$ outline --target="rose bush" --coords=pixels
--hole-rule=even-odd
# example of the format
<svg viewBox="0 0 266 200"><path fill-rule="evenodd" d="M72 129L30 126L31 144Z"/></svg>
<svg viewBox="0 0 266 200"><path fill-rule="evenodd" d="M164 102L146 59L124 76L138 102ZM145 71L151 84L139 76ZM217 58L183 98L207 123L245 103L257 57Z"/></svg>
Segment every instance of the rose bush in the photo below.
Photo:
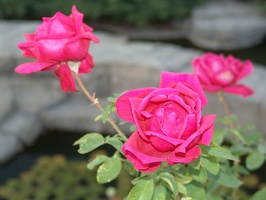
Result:
<svg viewBox="0 0 266 200"><path fill-rule="evenodd" d="M91 33L93 29L87 25L83 23L83 14L78 12L75 6L72 6L72 15L67 16L58 11L52 18L46 17L43 18L43 22L37 29L36 33L25 34L26 41L18 44L19 48L24 51L24 56L28 58L33 58L37 60L37 62L30 62L19 65L15 70L17 72L23 74L27 74L39 71L54 70L55 74L60 80L61 87L64 92L73 91L73 92L77 91L74 79L72 75L72 70L80 74L89 73L94 65L92 56L88 52L91 40L92 41L98 44L99 40L95 35Z"/></svg>
<svg viewBox="0 0 266 200"><path fill-rule="evenodd" d="M213 134L215 115L201 116L202 108L207 104L207 100L196 75L190 74L180 74L168 72L163 72L161 76L160 88L146 88L131 90L125 93L118 98L116 104L117 113L122 119L135 124L136 130L124 145L122 149L125 155L134 165L137 170L144 172L151 172L160 167L161 162L167 162L170 166L179 163L189 163L198 158L201 153L198 144L209 145Z"/></svg>
<svg viewBox="0 0 266 200"><path fill-rule="evenodd" d="M232 55L225 57L222 55L217 55L213 53L206 53L201 57L197 57L193 59L192 64L195 74L197 74L204 90L208 92L214 93L222 90L228 93L239 95L246 97L253 94L253 90L247 86L243 84L239 84L238 81L242 79L248 75L253 72L253 67L252 62L248 60L242 63L239 59L234 58Z"/></svg>

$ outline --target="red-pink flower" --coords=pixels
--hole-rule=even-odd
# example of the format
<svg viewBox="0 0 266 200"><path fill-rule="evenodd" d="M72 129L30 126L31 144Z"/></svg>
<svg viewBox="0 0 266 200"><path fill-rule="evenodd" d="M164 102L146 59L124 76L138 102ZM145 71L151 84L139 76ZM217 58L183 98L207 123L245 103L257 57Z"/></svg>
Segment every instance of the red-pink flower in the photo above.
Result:
<svg viewBox="0 0 266 200"><path fill-rule="evenodd" d="M204 90L211 93L214 93L222 90L228 93L239 95L246 97L254 93L254 91L246 85L237 82L242 79L248 75L253 72L253 67L252 62L248 60L242 63L239 59L234 58L232 55L225 57L222 55L217 55L213 53L205 53L202 57L198 57L193 60L192 65L194 69L194 73L197 74Z"/></svg>
<svg viewBox="0 0 266 200"><path fill-rule="evenodd" d="M137 129L123 146L122 149L125 155L134 165L137 170L144 172L151 172L160 167L161 162L167 162L171 165L178 163L189 163L198 158L201 153L198 144L209 145L213 134L215 115L210 115L202 116L202 109L207 103L207 99L203 91L196 75L192 74L180 74L168 72L163 72L161 76L160 88L146 88L131 90L119 97L116 103L117 114L124 120L128 121L135 124Z"/></svg>
<svg viewBox="0 0 266 200"><path fill-rule="evenodd" d="M93 29L87 25L83 23L83 14L77 11L76 7L72 6L72 15L67 16L58 11L52 18L44 17L43 19L43 23L38 26L36 33L25 34L26 41L18 44L19 48L24 51L23 56L30 58L36 59L36 62L30 62L22 64L16 67L15 72L22 74L27 74L40 71L54 70L55 74L60 80L61 87L64 92L72 91L75 92L77 91L74 79L71 71L75 71L80 74L89 73L92 69L94 64L92 56L88 52L91 41L98 44L99 40L95 35L91 33Z"/></svg>

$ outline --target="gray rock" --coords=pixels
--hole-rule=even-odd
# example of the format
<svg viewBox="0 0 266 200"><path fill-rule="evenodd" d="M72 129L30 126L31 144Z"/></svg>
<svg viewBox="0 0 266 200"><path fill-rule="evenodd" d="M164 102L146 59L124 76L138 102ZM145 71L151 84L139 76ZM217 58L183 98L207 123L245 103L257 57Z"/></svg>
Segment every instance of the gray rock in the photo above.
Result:
<svg viewBox="0 0 266 200"><path fill-rule="evenodd" d="M67 94L62 91L60 87L59 81L57 79L54 75L50 73L51 76L39 76L39 74L21 75L15 74L12 78L12 85L15 96L15 103L18 109L31 113L36 113L48 106L55 104L63 100L67 97Z"/></svg>
<svg viewBox="0 0 266 200"><path fill-rule="evenodd" d="M232 1L212 1L214 2L209 2L203 6L193 10L191 20L191 27L189 36L189 40L195 44L201 47L215 50L220 49L236 49L248 47L255 45L262 41L266 33L266 23L265 21L266 17L262 16L258 8L252 3L243 3Z"/></svg>
<svg viewBox="0 0 266 200"><path fill-rule="evenodd" d="M69 99L63 103L54 107L52 107L41 112L41 119L43 124L45 128L55 130L53 129L60 130L64 130L76 132L89 132L112 133L112 128L107 124L102 124L101 120L95 122L95 118L101 113L91 102L87 100L85 96L76 96L78 97L73 97ZM100 101L102 105L106 105L106 102Z"/></svg>
<svg viewBox="0 0 266 200"><path fill-rule="evenodd" d="M25 145L29 145L33 143L35 140L40 134L42 130L42 127L40 121L37 116L23 113L21 112L15 112L10 115L2 122L2 126L0 127L1 133L2 134L16 137L21 144L21 146Z"/></svg>
<svg viewBox="0 0 266 200"><path fill-rule="evenodd" d="M18 139L18 138L13 135L9 135L3 134L0 131L0 163L4 163L5 162L9 159L15 154L19 152L23 148Z"/></svg>
<svg viewBox="0 0 266 200"><path fill-rule="evenodd" d="M0 120L7 114L11 111L13 106L14 100L12 90L10 83L10 79L7 77L1 76L0 79L0 92L1 96L0 111Z"/></svg>

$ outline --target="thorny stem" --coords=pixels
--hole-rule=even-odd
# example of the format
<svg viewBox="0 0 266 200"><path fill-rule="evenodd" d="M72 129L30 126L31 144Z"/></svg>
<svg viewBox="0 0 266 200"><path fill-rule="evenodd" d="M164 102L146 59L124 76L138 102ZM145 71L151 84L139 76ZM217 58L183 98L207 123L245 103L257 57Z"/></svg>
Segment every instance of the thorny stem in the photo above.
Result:
<svg viewBox="0 0 266 200"><path fill-rule="evenodd" d="M218 92L218 96L219 100L223 105L225 110L225 112L229 119L229 127L231 131L232 129L233 131L234 127L231 117L231 112L227 102L224 96L223 92Z"/></svg>
<svg viewBox="0 0 266 200"><path fill-rule="evenodd" d="M104 109L103 108L98 101L98 99L93 96L95 95L91 95L86 88L80 78L77 73L74 72L75 79L76 79L81 89L89 100L101 111L103 112ZM108 121L113 128L114 128L118 135L125 139L127 138L117 125L111 117L108 117L107 121Z"/></svg>
<svg viewBox="0 0 266 200"><path fill-rule="evenodd" d="M218 97L220 102L223 104L225 112L229 119L229 128L232 132L234 129L234 125L231 117L231 112L229 106L223 93L224 92L218 92ZM232 198L236 200L238 200L237 194L237 190L239 189L234 189L232 192ZM233 164L234 166L238 166L240 161L238 160L234 161ZM237 137L235 135L236 140L238 141Z"/></svg>

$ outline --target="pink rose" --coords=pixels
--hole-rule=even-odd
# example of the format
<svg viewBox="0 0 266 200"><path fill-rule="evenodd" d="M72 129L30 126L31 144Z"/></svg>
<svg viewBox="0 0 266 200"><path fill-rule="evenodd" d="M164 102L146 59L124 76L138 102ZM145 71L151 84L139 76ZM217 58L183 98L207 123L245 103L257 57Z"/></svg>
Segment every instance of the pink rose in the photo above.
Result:
<svg viewBox="0 0 266 200"><path fill-rule="evenodd" d="M241 79L253 72L253 67L252 62L248 60L242 63L240 60L235 58L231 55L225 58L223 55L218 55L211 53L207 53L200 57L196 58L192 61L192 65L194 69L194 73L197 74L204 90L211 93L217 92L222 90L228 93L239 95L246 97L254 93L252 89L243 84L236 83Z"/></svg>
<svg viewBox="0 0 266 200"><path fill-rule="evenodd" d="M198 158L201 153L198 144L209 145L213 134L215 115L210 115L202 116L201 113L203 107L207 104L207 100L196 75L190 74L180 74L167 72L163 72L161 78L160 88L146 88L131 90L119 97L116 103L117 113L122 119L135 124L137 131L132 134L128 140L123 146L122 149L125 155L134 165L137 170L144 172L151 172L159 168L161 162L167 162L171 165L178 163L189 163Z"/></svg>
<svg viewBox="0 0 266 200"><path fill-rule="evenodd" d="M92 70L94 64L92 56L88 52L91 40L96 43L98 43L99 39L91 33L93 29L85 24L83 22L83 14L78 12L75 6L72 6L72 15L67 16L58 11L52 18L44 17L42 24L38 26L36 33L25 34L26 41L18 44L19 48L24 51L23 55L29 58L33 58L37 60L37 62L31 62L22 64L16 67L15 72L23 74L27 74L40 71L54 70L55 74L60 80L61 87L64 92L72 91L75 92L77 91L74 79L72 75L72 71L78 72L79 74L88 73Z"/></svg>

